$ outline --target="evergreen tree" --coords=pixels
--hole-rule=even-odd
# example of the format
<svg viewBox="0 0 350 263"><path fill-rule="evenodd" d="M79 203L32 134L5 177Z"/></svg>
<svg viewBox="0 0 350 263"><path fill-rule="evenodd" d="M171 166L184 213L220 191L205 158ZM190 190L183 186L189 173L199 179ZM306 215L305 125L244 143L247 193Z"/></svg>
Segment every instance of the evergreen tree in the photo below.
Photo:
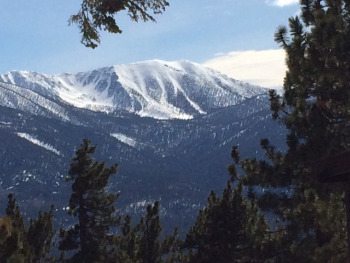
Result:
<svg viewBox="0 0 350 263"><path fill-rule="evenodd" d="M189 262L199 263L220 262L261 262L270 258L269 252L271 249L272 239L269 235L269 229L263 217L259 213L254 201L250 201L243 196L242 190L243 190L242 184L239 180L234 188L230 180L223 192L222 197L219 197L212 191L209 196L207 206L199 212L196 222L187 235L185 242L184 247L189 250ZM232 178L237 178L235 166L231 165L229 168ZM236 156L232 155L235 161Z"/></svg>
<svg viewBox="0 0 350 263"><path fill-rule="evenodd" d="M71 16L69 22L77 24L81 32L82 36L81 42L86 46L92 48L97 47L100 42L99 30L103 30L112 33L120 33L122 32L115 19L115 15L120 12L126 10L131 20L138 22L140 20L145 22L148 21L155 21L154 15L162 13L169 4L167 0L82 0L81 8L77 14Z"/></svg>
<svg viewBox="0 0 350 263"><path fill-rule="evenodd" d="M137 233L132 225L131 218L129 215L124 216L122 219L120 235L114 235L113 240L113 249L112 253L114 258L115 258L115 262L136 263L140 262L138 258L138 247L139 237Z"/></svg>
<svg viewBox="0 0 350 263"><path fill-rule="evenodd" d="M279 120L289 130L286 140L288 148L286 152L279 152L265 139L261 143L267 158L260 161L252 159L239 162L247 176L245 179L246 185L263 187L264 192L259 199L260 207L267 211L273 212L277 219L275 223L283 235L280 249L275 254L286 262L344 262L346 255L346 220L345 211L342 200L349 183L325 183L324 178L319 176L328 157L350 150L349 122L350 116L350 1L340 0L301 0L302 15L289 19L289 31L284 27L280 27L275 36L286 52L288 70L284 83L284 93L281 97L274 91L270 91L271 110L274 118Z"/></svg>
<svg viewBox="0 0 350 263"><path fill-rule="evenodd" d="M1 218L1 236L0 257L1 261L17 260L21 261L25 260L28 256L28 247L26 247L25 236L25 228L23 218L17 205L14 197L11 193L8 197L8 204L6 210L6 216Z"/></svg>
<svg viewBox="0 0 350 263"><path fill-rule="evenodd" d="M132 226L130 215L124 217L120 235L115 235L113 247L115 248L115 255L116 262L148 263L152 262L153 263L162 262L167 263L184 262L184 257L180 250L181 242L178 236L176 229L173 234L162 238L162 234L159 213L159 202L156 202L152 205L148 205L146 209L146 214L141 218L139 223L134 226Z"/></svg>
<svg viewBox="0 0 350 263"><path fill-rule="evenodd" d="M49 212L39 213L38 219L31 220L28 227L25 226L24 220L19 208L14 197L11 193L8 197L8 204L6 210L6 216L0 218L0 262L51 262L55 259L49 254L52 246L53 228L52 222L53 214L53 208Z"/></svg>
<svg viewBox="0 0 350 263"><path fill-rule="evenodd" d="M179 235L178 230L179 229L175 228L172 234L171 234L167 236L163 239L161 247L162 247L162 262L167 263L176 263L180 262L185 263L189 262L188 254L183 249L183 247L184 241L180 239Z"/></svg>
<svg viewBox="0 0 350 263"><path fill-rule="evenodd" d="M31 258L30 262L54 262L54 258L51 251L52 247L52 240L54 235L53 224L53 208L52 206L50 212L40 212L37 218L33 220L31 220L28 229L26 233L26 240L28 243L30 248Z"/></svg>
<svg viewBox="0 0 350 263"><path fill-rule="evenodd" d="M140 234L138 255L140 262L145 263L161 263L161 244L160 237L161 229L159 215L159 202L155 202L154 205L148 205L146 211L146 215L141 220L137 227L137 230Z"/></svg>
<svg viewBox="0 0 350 263"><path fill-rule="evenodd" d="M111 249L112 231L118 222L118 218L115 214L115 208L114 206L117 196L106 192L106 188L110 176L116 173L117 166L114 165L108 168L103 163L95 161L91 156L95 151L95 147L88 140L84 140L72 161L69 172L68 180L74 181L72 188L72 192L69 204L69 213L78 219L77 225L68 230L61 230L60 250L65 251L74 250L78 250L76 254L71 258L71 262L108 262L106 258L109 254Z"/></svg>

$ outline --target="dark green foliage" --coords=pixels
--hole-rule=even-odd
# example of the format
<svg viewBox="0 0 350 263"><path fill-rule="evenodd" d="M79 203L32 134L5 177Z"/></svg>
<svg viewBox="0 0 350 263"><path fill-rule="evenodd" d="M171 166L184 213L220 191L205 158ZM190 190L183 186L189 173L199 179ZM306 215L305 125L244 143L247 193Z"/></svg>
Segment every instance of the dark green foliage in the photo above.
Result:
<svg viewBox="0 0 350 263"><path fill-rule="evenodd" d="M137 228L140 234L139 247L138 256L141 262L146 263L157 263L161 262L161 247L160 238L161 228L159 218L159 204L157 201L153 206L149 205L147 208L146 217L142 218Z"/></svg>
<svg viewBox="0 0 350 263"><path fill-rule="evenodd" d="M73 159L70 167L68 180L74 181L72 188L72 192L69 204L69 213L78 219L78 223L69 230L61 230L61 236L60 249L64 251L79 249L72 259L73 262L97 262L103 260L109 252L112 237L110 232L112 228L117 226L118 218L115 214L115 209L114 204L117 198L116 195L107 193L105 188L111 175L115 174L117 166L115 165L108 168L102 163L93 160L91 156L94 153L95 149L88 140L84 140L80 148L76 151L76 155Z"/></svg>
<svg viewBox="0 0 350 263"><path fill-rule="evenodd" d="M173 234L162 238L161 225L159 215L159 210L160 206L158 202L156 202L152 205L147 205L145 216L141 218L139 223L134 226L132 225L130 216L123 217L120 235L114 236L114 241L113 245L115 254L115 259L119 262L146 263L151 263L164 262L168 263L179 262L184 262L184 256L180 250L181 242L178 236L176 229Z"/></svg>
<svg viewBox="0 0 350 263"><path fill-rule="evenodd" d="M41 260L45 260L47 262L50 257L50 251L52 246L53 230L53 206L49 212L39 213L38 218L30 221L29 227L26 234L28 243L30 247L33 261L37 262Z"/></svg>
<svg viewBox="0 0 350 263"><path fill-rule="evenodd" d="M122 11L126 11L131 20L138 22L140 20L145 21L155 21L154 15L162 13L169 4L166 0L83 0L79 12L71 17L69 21L78 25L82 35L82 39L81 42L86 46L92 48L97 47L100 42L99 30L103 30L112 33L120 33L122 32L115 19L115 16Z"/></svg>
<svg viewBox="0 0 350 263"><path fill-rule="evenodd" d="M25 226L23 218L17 205L15 199L11 193L8 198L8 205L6 211L6 216L0 218L0 262L50 262L54 260L49 254L52 246L53 228L52 222L53 216L53 208L49 212L39 213L38 218L31 220L28 227Z"/></svg>
<svg viewBox="0 0 350 263"><path fill-rule="evenodd" d="M199 214L196 222L187 235L184 246L189 252L189 262L198 262L202 263L217 262L260 262L271 257L269 253L272 240L269 236L268 227L263 217L259 213L254 201L250 201L243 196L242 191L242 183L238 182L234 188L232 182L228 182L226 187L223 192L222 197L218 197L213 191L209 196L207 205ZM239 155L236 147L234 147L232 153L232 157L235 162L239 162ZM229 167L232 178L237 178L236 172L233 165Z"/></svg>
<svg viewBox="0 0 350 263"><path fill-rule="evenodd" d="M137 262L144 263L159 263L163 262L166 263L185 262L185 257L180 250L182 243L179 239L178 234L176 228L172 234L162 238L160 219L159 215L160 211L160 206L159 202L156 202L152 205L148 205L146 209L146 214L135 227L134 230L135 236L137 237L136 250Z"/></svg>
<svg viewBox="0 0 350 263"><path fill-rule="evenodd" d="M294 17L289 19L289 29L280 26L274 38L286 50L288 71L284 83L284 92L282 96L270 90L271 109L274 118L279 120L289 131L286 140L288 148L286 153L279 152L266 139L260 143L266 154L266 160L244 160L239 163L247 175L243 182L251 187L263 187L263 192L259 197L258 204L266 211L272 212L276 218L281 246L275 254L285 262L345 262L346 250L346 222L344 206L342 203L344 190L347 184L338 183L321 183L319 176L324 160L333 155L350 150L349 122L350 116L350 2L339 0L301 0L302 12L300 17Z"/></svg>
<svg viewBox="0 0 350 263"><path fill-rule="evenodd" d="M21 214L19 208L16 204L16 200L11 193L8 197L8 204L6 210L6 216L1 218L1 244L0 257L2 261L15 260L25 260L28 256L28 247L26 247L25 236L25 228L22 215Z"/></svg>
<svg viewBox="0 0 350 263"><path fill-rule="evenodd" d="M136 232L132 224L130 216L126 216L122 219L120 235L114 236L113 245L113 250L112 252L115 256L117 262L138 262L138 245L139 237Z"/></svg>

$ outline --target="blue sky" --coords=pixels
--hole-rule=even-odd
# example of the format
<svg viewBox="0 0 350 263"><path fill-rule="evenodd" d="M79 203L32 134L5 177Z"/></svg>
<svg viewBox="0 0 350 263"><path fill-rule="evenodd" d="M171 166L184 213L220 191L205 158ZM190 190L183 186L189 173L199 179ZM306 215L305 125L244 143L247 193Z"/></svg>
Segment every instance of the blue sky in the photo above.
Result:
<svg viewBox="0 0 350 263"><path fill-rule="evenodd" d="M286 24L289 17L296 14L298 10L297 0L170 0L170 6L164 14L158 17L158 23L131 23L124 14L119 15L117 19L124 32L120 35L102 34L102 43L97 49L93 50L86 48L80 44L80 36L78 30L75 26L68 26L67 21L70 15L79 9L80 0L1 0L0 19L0 33L1 37L0 48L0 73L12 70L27 70L48 73L74 72L87 70L104 66L157 58L167 60L186 59L201 63L222 55L235 51L275 49L279 47L273 42L273 35L278 25Z"/></svg>

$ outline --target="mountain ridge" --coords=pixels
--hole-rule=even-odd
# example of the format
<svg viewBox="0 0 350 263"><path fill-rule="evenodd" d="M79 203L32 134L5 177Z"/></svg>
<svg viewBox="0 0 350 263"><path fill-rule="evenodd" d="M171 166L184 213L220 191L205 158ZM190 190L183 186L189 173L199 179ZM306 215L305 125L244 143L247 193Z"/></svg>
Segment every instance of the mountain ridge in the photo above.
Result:
<svg viewBox="0 0 350 263"><path fill-rule="evenodd" d="M213 70L189 61L175 61L149 60L125 65L117 65L74 74L67 73L51 75L25 71L13 71L0 75L0 80L4 82L27 88L45 97L52 99L59 99L75 107L108 112L121 110L131 112L146 117L152 117L158 119L190 119L197 115L204 114L211 110L237 104L250 97L267 92L262 88L232 79Z"/></svg>
<svg viewBox="0 0 350 263"><path fill-rule="evenodd" d="M89 138L97 147L95 158L109 164L120 163L118 174L111 181L109 187L112 191L122 193L117 205L122 213L142 214L146 204L159 199L162 205L162 217L169 227L178 226L188 227L205 201L210 190L221 191L226 183L232 145L240 145L242 157L261 157L262 153L258 151L260 138L273 137L278 140L284 132L272 119L266 90L224 77L188 62L166 62L154 61L126 67L119 66L119 76L114 66L75 74L64 74L54 77L45 74L25 72L0 76L0 155L0 198L5 199L8 193L13 192L28 215L47 208L53 203L59 218L68 202L71 185L64 181L74 151L83 138ZM95 104L101 103L99 109L70 103L61 98L63 91L69 100L81 96L82 101L97 92ZM164 110L154 114L145 106L153 100L155 105L162 104ZM140 108L129 109L133 97L135 105L140 102ZM180 112L167 112L171 107L180 108ZM142 103L142 96L152 98ZM127 98L124 104L113 105ZM80 93L69 93L71 88ZM72 87L76 81L79 85ZM123 87L128 85L127 92Z"/></svg>

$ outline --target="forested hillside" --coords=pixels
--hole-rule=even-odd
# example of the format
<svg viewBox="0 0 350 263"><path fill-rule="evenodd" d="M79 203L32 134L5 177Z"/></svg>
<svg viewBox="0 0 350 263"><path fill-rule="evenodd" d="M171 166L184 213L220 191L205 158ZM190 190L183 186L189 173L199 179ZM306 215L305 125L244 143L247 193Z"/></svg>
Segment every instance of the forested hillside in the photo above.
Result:
<svg viewBox="0 0 350 263"><path fill-rule="evenodd" d="M286 52L288 69L284 81L283 92L269 91L269 95L255 94L256 87L250 88L251 96L242 96L220 81L212 89L224 95L235 94L237 99L232 104L218 105L211 103L213 92L203 101L193 94L184 97L188 107L182 111L193 118L142 118L143 107L127 107L130 111L93 111L91 107L76 108L62 99L58 91L47 95L45 85L30 85L30 89L22 87L7 75L2 77L7 83L1 83L2 99L1 132L5 139L1 143L14 151L3 151L1 157L6 160L10 172L17 169L16 159L30 160L30 155L40 154L42 163L40 179L20 168L26 179L11 185L13 178L2 175L1 187L9 191L17 191L15 196L10 193L4 215L0 219L0 257L3 262L190 262L198 263L263 262L345 262L350 260L350 191L349 187L350 109L350 0L300 0L300 14L290 18L288 27L279 26L274 38ZM162 12L167 5L166 1L138 1L127 1L122 6L108 6L112 2L83 1L82 11L72 19L81 27L84 45L95 47L100 41L95 29L120 32L112 16L125 8L134 20L152 20L152 17L140 11L132 2L156 13ZM63 215L55 206L27 219L23 202L35 200L36 189L31 187L38 183L44 188L63 183L66 197ZM176 228L163 215L180 203L172 215L187 214L186 208L201 208L194 220L186 218L179 227L190 223L184 234ZM124 196L138 194L144 190L150 190L150 199L121 210L120 202ZM84 139L71 158L66 149L73 147L82 130L92 141ZM56 171L65 163L69 163L66 173L58 172L51 183L43 171ZM187 94L171 81L166 86L179 94ZM156 89L143 89L143 96L162 90L162 85L155 85ZM142 204L143 208L137 215L130 213L130 209ZM127 176L122 169L123 162L131 162ZM47 200L54 202L58 193L50 192ZM205 194L207 201L196 206L193 196L203 201ZM142 176L133 174L136 167L145 172ZM53 156L60 161L50 167ZM26 151L19 145L27 140ZM61 223L57 228L56 219L70 224ZM113 97L113 92L107 91L107 97ZM160 193L172 198L164 200ZM156 99L164 103L164 96ZM215 96L214 101L225 101ZM176 168L178 173L169 176ZM226 177L219 166L228 173ZM128 184L135 188L123 188ZM115 156L120 156L116 165Z"/></svg>

